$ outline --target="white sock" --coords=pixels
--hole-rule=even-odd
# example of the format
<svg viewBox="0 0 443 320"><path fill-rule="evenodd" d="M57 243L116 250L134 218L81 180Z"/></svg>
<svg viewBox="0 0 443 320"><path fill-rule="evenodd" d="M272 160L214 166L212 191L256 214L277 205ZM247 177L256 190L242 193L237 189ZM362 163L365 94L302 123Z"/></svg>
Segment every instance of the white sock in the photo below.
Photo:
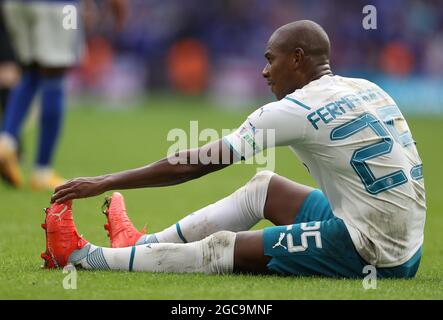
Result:
<svg viewBox="0 0 443 320"><path fill-rule="evenodd" d="M236 234L228 231L221 231L209 236L202 240L191 243L185 244L162 243L142 245L124 248L103 248L88 244L82 249L74 251L69 258L69 262L75 265L79 265L85 269L98 270L112 270L135 271L158 272L193 273L222 274L232 272L234 260L234 247Z"/></svg>
<svg viewBox="0 0 443 320"><path fill-rule="evenodd" d="M143 236L137 241L137 245L149 243L185 243L199 240L218 231L225 230L236 232L248 230L262 219L265 218L263 214L267 193L269 183L274 173L270 171L262 171L256 175L244 186L229 196L215 203L201 209L185 217L177 223L162 231L157 233Z"/></svg>
<svg viewBox="0 0 443 320"><path fill-rule="evenodd" d="M0 135L0 142L7 146L8 149L17 150L17 146L18 144L16 140L13 136L6 132L1 132Z"/></svg>
<svg viewBox="0 0 443 320"><path fill-rule="evenodd" d="M35 166L34 169L33 174L36 178L40 179L44 179L51 176L53 172L53 171L52 167L44 166Z"/></svg>

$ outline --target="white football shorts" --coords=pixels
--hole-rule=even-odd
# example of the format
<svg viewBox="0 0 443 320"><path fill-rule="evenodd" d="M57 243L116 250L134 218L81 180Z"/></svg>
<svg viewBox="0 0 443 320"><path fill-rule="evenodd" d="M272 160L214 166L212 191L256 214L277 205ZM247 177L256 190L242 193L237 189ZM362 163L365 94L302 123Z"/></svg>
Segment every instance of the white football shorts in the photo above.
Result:
<svg viewBox="0 0 443 320"><path fill-rule="evenodd" d="M23 64L28 65L35 62L44 67L68 67L72 66L78 62L83 52L83 41L81 37L80 26L77 25L77 29L65 29L63 23L66 15L62 10L70 3L37 1L28 2L24 2L13 0L5 0L3 10L4 16L8 30L19 59ZM77 24L81 20L78 15Z"/></svg>

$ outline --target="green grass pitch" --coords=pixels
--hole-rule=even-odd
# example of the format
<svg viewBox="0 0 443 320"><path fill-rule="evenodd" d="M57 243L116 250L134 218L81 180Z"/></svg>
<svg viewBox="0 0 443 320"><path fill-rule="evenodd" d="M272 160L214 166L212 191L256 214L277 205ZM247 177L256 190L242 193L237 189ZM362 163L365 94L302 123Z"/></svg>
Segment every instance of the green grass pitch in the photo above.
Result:
<svg viewBox="0 0 443 320"><path fill-rule="evenodd" d="M0 184L0 299L7 299L443 299L443 172L440 168L443 155L443 118L407 118L423 160L428 206L423 259L417 277L411 280L378 280L376 290L364 290L361 280L240 275L219 276L113 272L98 272L78 271L77 290L64 290L62 284L65 274L60 270L40 270L42 262L39 256L44 249L44 234L40 226L44 219L43 208L49 205L50 192L32 193L28 187L16 191ZM109 110L84 105L69 110L55 166L66 177L97 175L145 165L164 156L172 143L165 139L171 128L181 128L189 132L189 120L199 120L199 128L236 128L249 112L234 113L212 108L205 101L162 99L158 98L145 102L146 107L129 110ZM182 185L165 188L121 191L126 199L128 212L135 225L140 228L146 223L150 232L159 231L191 212L229 194L244 184L256 172L254 165L236 165L219 172ZM108 241L103 226L106 217L99 212L104 196L74 201L75 220L80 233L96 245L108 246ZM304 168L287 150L278 148L276 156L276 172L302 183L315 185ZM36 129L32 123L23 135L27 152L23 165L28 178L35 147ZM266 223L260 223L256 228L264 227Z"/></svg>

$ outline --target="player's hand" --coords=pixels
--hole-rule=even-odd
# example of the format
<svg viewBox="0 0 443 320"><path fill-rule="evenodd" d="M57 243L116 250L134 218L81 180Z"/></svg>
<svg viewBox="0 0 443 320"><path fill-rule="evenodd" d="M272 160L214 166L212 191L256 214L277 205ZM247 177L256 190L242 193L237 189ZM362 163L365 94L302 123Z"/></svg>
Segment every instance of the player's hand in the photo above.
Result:
<svg viewBox="0 0 443 320"><path fill-rule="evenodd" d="M51 198L51 203L57 202L58 203L62 203L70 200L95 196L101 194L106 191L104 185L104 178L100 176L101 177L90 177L78 178L70 180L66 183L60 186L56 187L54 193Z"/></svg>

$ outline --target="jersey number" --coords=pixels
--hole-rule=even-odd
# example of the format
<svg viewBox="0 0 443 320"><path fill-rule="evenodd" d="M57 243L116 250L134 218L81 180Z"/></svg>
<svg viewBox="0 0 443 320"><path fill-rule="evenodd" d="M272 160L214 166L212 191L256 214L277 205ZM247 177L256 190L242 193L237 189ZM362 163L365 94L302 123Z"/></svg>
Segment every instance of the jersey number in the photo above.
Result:
<svg viewBox="0 0 443 320"><path fill-rule="evenodd" d="M308 226L307 223L301 223L300 227L302 231L306 231L301 234L301 245L294 246L292 234L288 233L287 236L287 241L288 249L287 247L288 252L301 252L305 251L308 247L308 237L314 237L315 241L316 247L317 248L321 249L322 247L321 235L319 230L320 228L320 222L318 221L312 226ZM286 226L288 231L291 230L293 225Z"/></svg>
<svg viewBox="0 0 443 320"><path fill-rule="evenodd" d="M331 140L343 140L369 127L382 139L380 141L361 148L354 151L350 163L364 185L366 190L371 194L376 194L406 183L408 180L403 170L399 170L379 178L376 178L366 162L371 159L390 153L394 143L388 132L380 122L379 120L369 113L365 113L357 118L337 127L331 131L330 136Z"/></svg>

